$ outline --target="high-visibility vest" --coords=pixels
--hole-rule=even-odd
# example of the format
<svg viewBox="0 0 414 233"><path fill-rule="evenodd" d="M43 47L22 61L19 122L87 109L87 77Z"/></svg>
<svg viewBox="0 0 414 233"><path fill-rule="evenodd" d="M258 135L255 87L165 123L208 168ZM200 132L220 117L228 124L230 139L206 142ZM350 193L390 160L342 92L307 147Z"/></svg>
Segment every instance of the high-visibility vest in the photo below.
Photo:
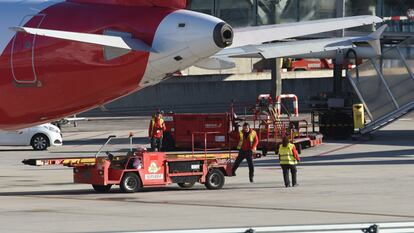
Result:
<svg viewBox="0 0 414 233"><path fill-rule="evenodd" d="M157 131L159 130L163 131L165 128L165 124L163 119L161 118L159 119L159 123L161 128L159 129L155 129L156 121L156 119L157 118L153 117L151 123L151 133L150 131L151 135L149 136L153 137L156 133L157 135L158 133ZM161 135L154 136L157 137L162 137L162 133ZM155 133L154 132L155 130Z"/></svg>
<svg viewBox="0 0 414 233"><path fill-rule="evenodd" d="M297 161L295 157L293 152L294 144L290 143L289 143L287 147L285 147L281 144L279 148L279 152L280 158L279 156L280 162L280 164L285 165L296 165L297 163Z"/></svg>
<svg viewBox="0 0 414 233"><path fill-rule="evenodd" d="M154 129L156 122L156 118L154 118L156 117L152 118L152 128ZM163 118L160 118L160 124L163 129L164 127L164 122Z"/></svg>
<svg viewBox="0 0 414 233"><path fill-rule="evenodd" d="M248 136L248 139L252 148L253 145L256 137L256 132L253 130L251 130ZM237 149L241 149L244 141L244 133L242 129L240 132L240 139ZM252 149L254 149L253 147Z"/></svg>

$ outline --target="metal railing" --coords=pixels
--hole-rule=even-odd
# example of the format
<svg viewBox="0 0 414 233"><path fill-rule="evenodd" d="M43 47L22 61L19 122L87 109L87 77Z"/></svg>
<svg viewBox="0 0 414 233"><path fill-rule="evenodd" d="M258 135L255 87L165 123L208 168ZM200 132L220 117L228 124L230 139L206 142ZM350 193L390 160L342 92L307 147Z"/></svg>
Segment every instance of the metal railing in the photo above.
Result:
<svg viewBox="0 0 414 233"><path fill-rule="evenodd" d="M375 59L370 59L355 69L348 71L347 76L350 82L363 105L370 121L359 132L363 134L371 132L382 127L404 115L414 108L414 76L413 72L414 68L414 36L401 43L384 51L381 58Z"/></svg>
<svg viewBox="0 0 414 233"><path fill-rule="evenodd" d="M201 151L205 152L204 153L205 158L207 158L207 153L210 151L218 151L223 149L221 148L209 148L208 145L208 135L218 135L218 134L222 135L224 133L220 132L192 132L192 155L194 156L196 150ZM203 148L199 148L195 147L195 135L203 135L204 137L204 146ZM230 138L227 139L228 144L228 148L229 158L231 158L231 152L232 154L231 147L231 142ZM228 135L223 136L226 137L231 137ZM224 141L226 141L226 138L224 138Z"/></svg>

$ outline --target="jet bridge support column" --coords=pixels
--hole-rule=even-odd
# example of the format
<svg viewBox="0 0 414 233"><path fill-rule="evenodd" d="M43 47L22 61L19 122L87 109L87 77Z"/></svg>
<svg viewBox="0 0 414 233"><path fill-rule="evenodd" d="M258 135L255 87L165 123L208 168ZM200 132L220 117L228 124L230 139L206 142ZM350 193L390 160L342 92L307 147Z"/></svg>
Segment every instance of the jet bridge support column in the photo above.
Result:
<svg viewBox="0 0 414 233"><path fill-rule="evenodd" d="M276 99L276 97L282 94L282 58L276 58L270 60L271 66L271 90L272 98Z"/></svg>
<svg viewBox="0 0 414 233"><path fill-rule="evenodd" d="M317 110L319 117L318 121L319 123L319 129L322 134L327 138L336 139L345 139L351 136L354 131L352 113L352 109L349 105L352 103L352 99L350 99L352 95L343 89L343 74L343 67L347 64L344 64L345 60L343 55L344 54L338 51L336 57L333 61L334 67L333 73L332 88L332 92L327 94L325 108Z"/></svg>

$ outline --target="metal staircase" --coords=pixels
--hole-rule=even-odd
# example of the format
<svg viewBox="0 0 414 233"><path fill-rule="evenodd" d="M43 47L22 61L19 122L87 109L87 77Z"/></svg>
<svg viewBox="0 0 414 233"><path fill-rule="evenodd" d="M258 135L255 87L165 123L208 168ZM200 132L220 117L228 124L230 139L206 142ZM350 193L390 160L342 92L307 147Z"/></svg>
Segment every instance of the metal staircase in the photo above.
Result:
<svg viewBox="0 0 414 233"><path fill-rule="evenodd" d="M362 134L366 134L380 129L386 126L391 123L407 114L412 110L414 109L414 102L401 109L400 110L392 112L382 118L375 121L369 123L365 125L365 127L360 130L361 135Z"/></svg>
<svg viewBox="0 0 414 233"><path fill-rule="evenodd" d="M364 107L369 120L365 127L360 130L360 134L366 134L377 130L391 123L405 115L414 109L414 36L384 51L382 57L378 59L370 59L355 69L349 71L347 74L349 80Z"/></svg>

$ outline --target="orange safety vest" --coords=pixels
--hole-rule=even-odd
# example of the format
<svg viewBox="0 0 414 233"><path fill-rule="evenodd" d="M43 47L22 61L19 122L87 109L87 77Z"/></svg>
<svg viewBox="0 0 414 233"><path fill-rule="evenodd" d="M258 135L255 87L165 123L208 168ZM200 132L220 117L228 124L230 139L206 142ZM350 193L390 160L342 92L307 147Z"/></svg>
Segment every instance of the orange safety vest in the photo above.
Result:
<svg viewBox="0 0 414 233"><path fill-rule="evenodd" d="M250 143L250 144L252 148L256 137L256 132L253 130L252 129L248 136L248 139ZM240 139L237 149L241 150L244 140L244 133L242 129L240 132Z"/></svg>

